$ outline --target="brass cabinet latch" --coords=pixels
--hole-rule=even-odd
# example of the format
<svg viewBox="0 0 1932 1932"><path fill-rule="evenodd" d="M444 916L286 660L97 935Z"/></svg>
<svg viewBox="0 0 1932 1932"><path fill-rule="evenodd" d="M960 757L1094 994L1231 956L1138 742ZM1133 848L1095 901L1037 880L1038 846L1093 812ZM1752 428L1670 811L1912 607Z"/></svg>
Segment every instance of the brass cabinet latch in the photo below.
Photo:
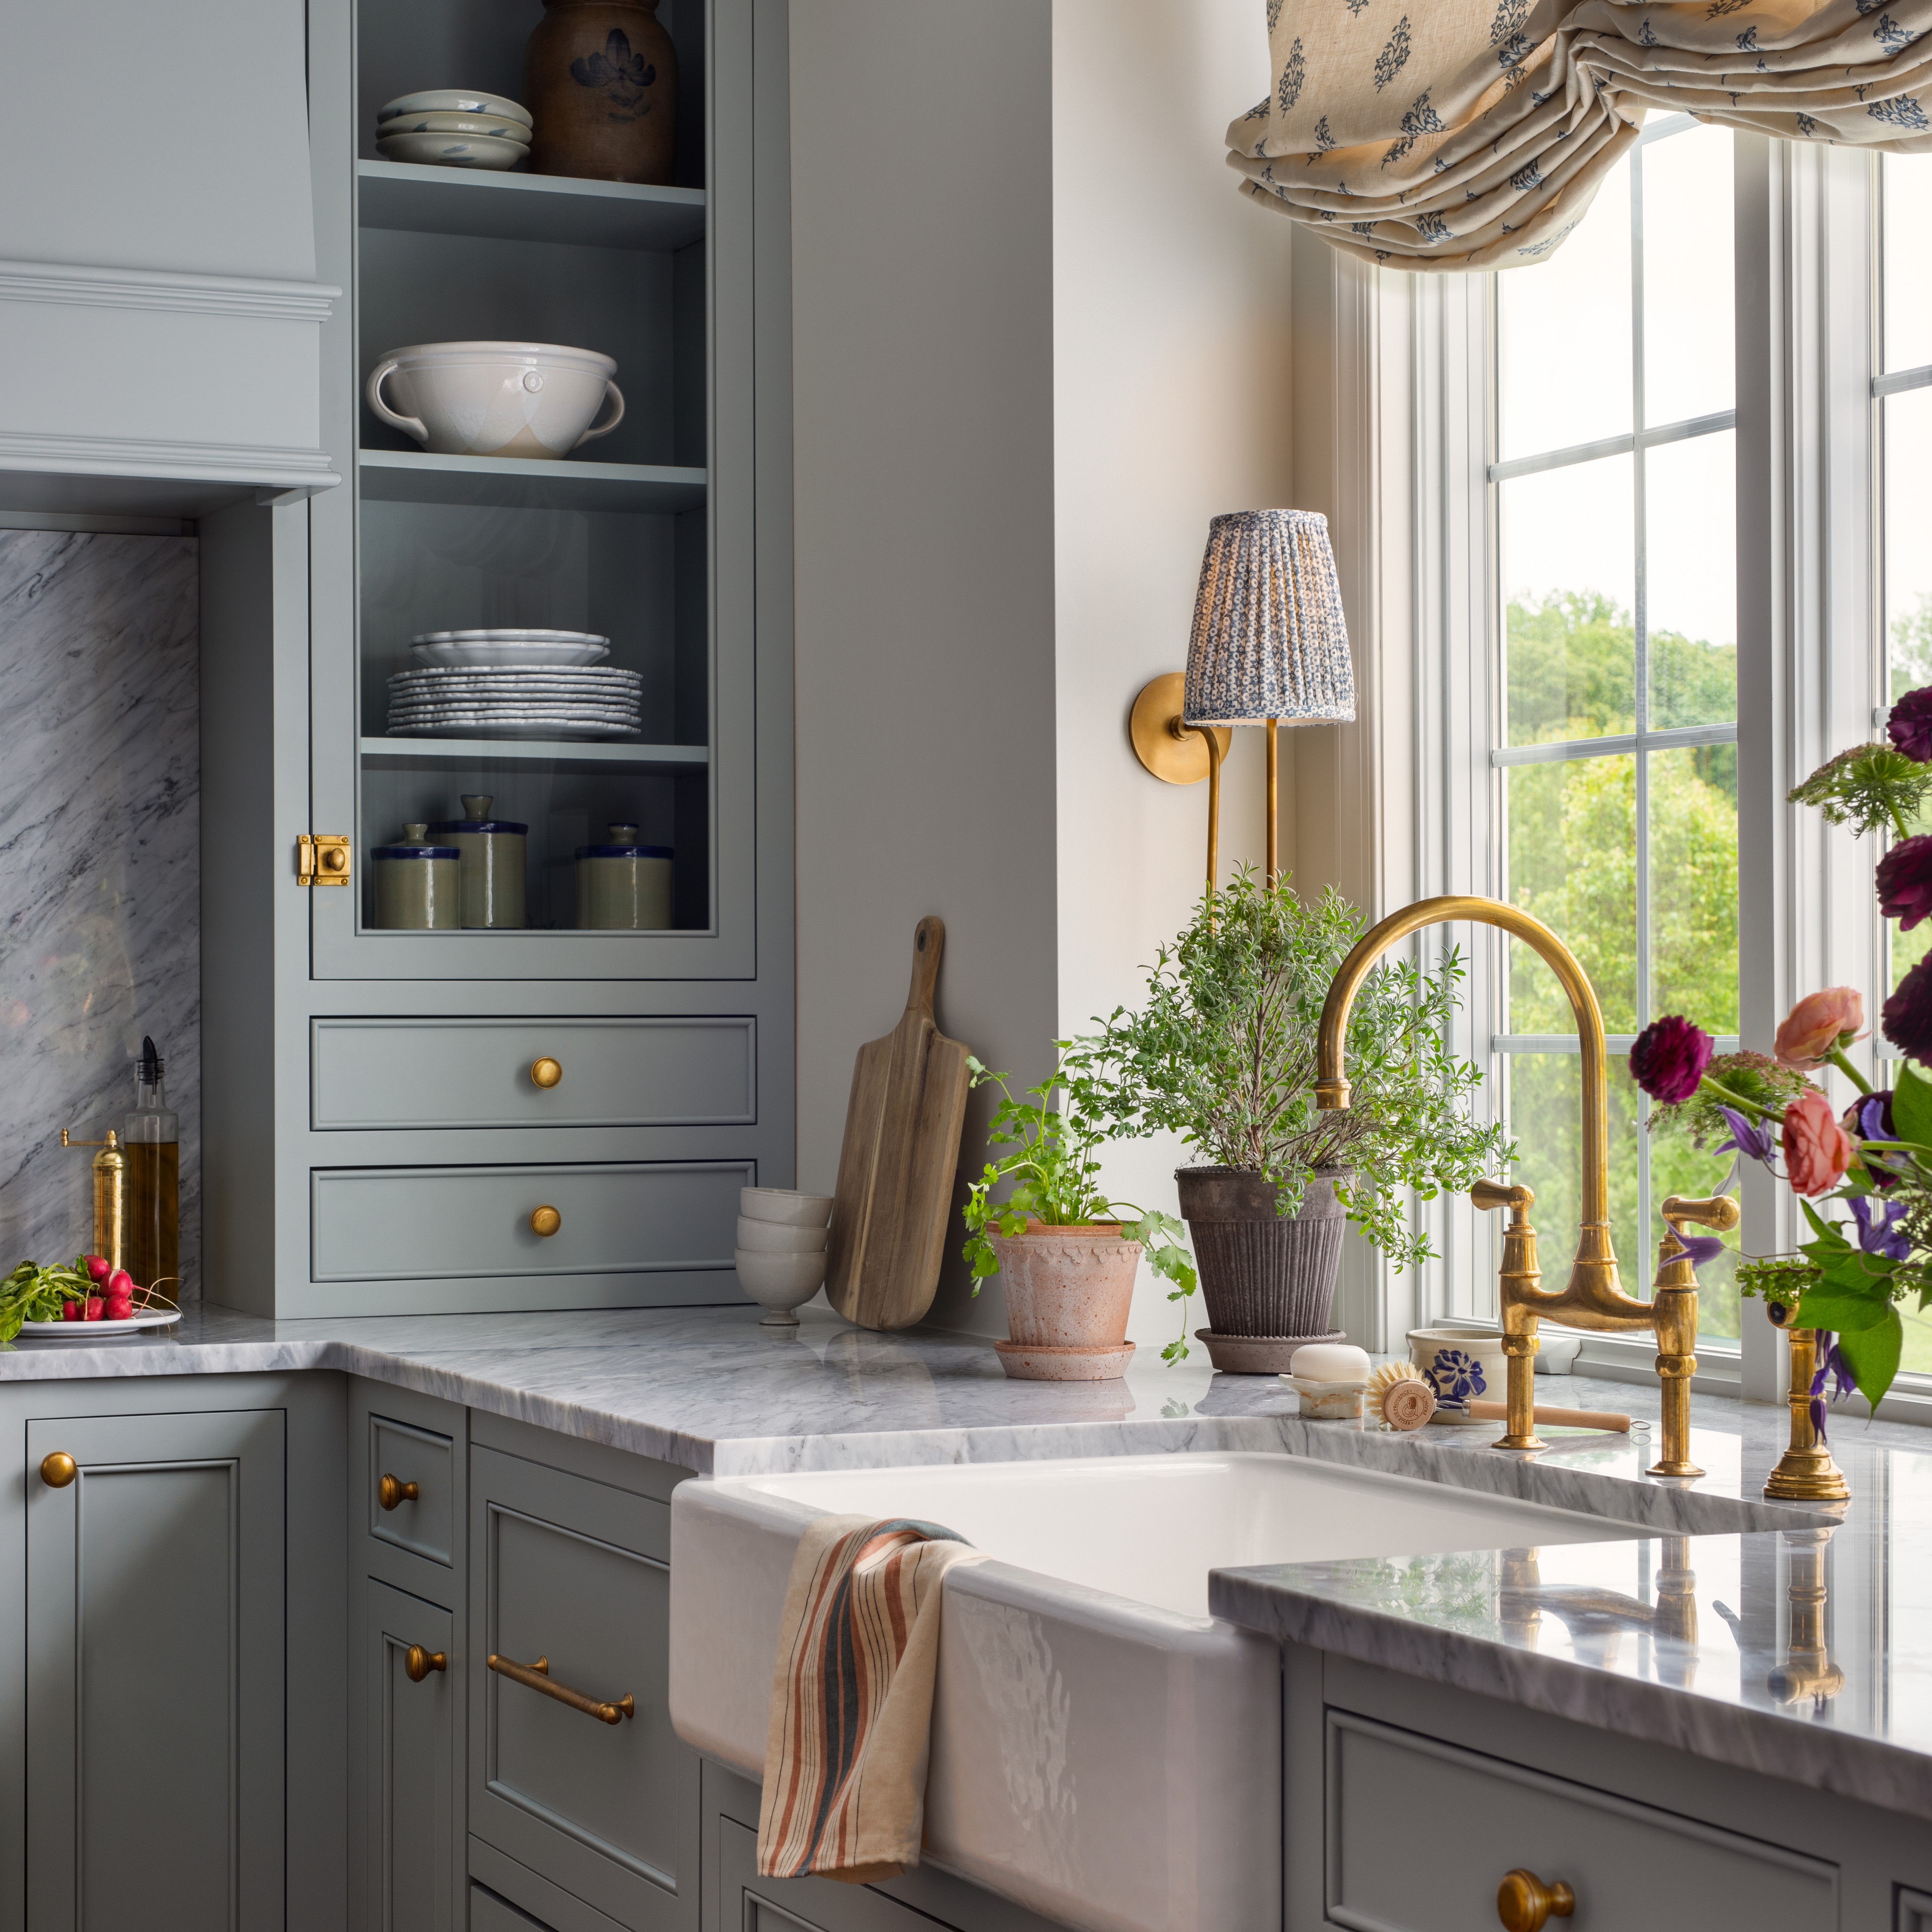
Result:
<svg viewBox="0 0 1932 1932"><path fill-rule="evenodd" d="M345 835L304 833L298 835L296 884L302 886L347 885L352 869L350 838Z"/></svg>

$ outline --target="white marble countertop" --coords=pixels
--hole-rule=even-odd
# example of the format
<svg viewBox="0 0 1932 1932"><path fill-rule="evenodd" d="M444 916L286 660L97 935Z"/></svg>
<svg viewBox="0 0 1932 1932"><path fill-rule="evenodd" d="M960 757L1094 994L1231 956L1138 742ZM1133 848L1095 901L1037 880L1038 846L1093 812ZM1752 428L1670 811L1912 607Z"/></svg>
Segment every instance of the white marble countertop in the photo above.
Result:
<svg viewBox="0 0 1932 1932"><path fill-rule="evenodd" d="M1854 1492L1842 1520L1760 1500L1788 1427L1784 1408L1695 1397L1692 1454L1709 1473L1692 1484L1646 1478L1655 1442L1591 1433L1558 1438L1534 1461L1492 1452L1486 1427L1395 1436L1294 1418L1294 1396L1274 1378L1216 1376L1202 1359L1172 1369L1144 1349L1122 1382L1060 1385L1007 1381L987 1340L934 1330L878 1335L808 1310L796 1331L762 1329L755 1310L739 1308L270 1321L210 1306L171 1330L139 1337L30 1340L0 1353L0 1380L329 1370L356 1374L714 1474L1198 1449L1272 1448L1378 1467L1592 1511L1652 1528L1657 1538L1598 1544L1216 1571L1210 1597L1216 1613L1272 1634L1932 1819L1932 1433L1904 1426L1836 1422L1832 1445ZM1827 1658L1791 1648L1791 1584L1816 1548L1820 1524L1834 1526L1823 1550ZM1544 1400L1656 1416L1654 1387L1543 1377ZM1659 1617L1660 1586L1678 1611Z"/></svg>

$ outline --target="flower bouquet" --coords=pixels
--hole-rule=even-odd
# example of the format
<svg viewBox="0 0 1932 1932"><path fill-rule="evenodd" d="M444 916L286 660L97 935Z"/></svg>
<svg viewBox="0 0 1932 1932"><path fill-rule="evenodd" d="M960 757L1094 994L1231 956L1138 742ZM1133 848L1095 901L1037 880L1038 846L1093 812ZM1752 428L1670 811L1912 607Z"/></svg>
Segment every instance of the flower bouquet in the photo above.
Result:
<svg viewBox="0 0 1932 1932"><path fill-rule="evenodd" d="M1636 1038L1629 1058L1633 1078L1659 1106L1649 1124L1675 1120L1698 1144L1759 1162L1793 1188L1812 1232L1796 1256L1748 1261L1738 1271L1740 1291L1764 1296L1777 1325L1817 1330L1816 1372L1811 1387L1811 1418L1822 1438L1826 1387L1842 1395L1854 1386L1876 1408L1898 1372L1904 1336L1898 1304L1914 1294L1921 1310L1932 1304L1932 954L1910 970L1882 1010L1882 1034L1902 1054L1891 1088L1874 1089L1844 1052L1865 1031L1862 996L1852 987L1831 987L1801 998L1777 1030L1774 1055L1747 1052L1714 1057L1711 1036L1681 1015L1659 1018ZM1789 794L1858 836L1887 829L1898 840L1876 865L1880 911L1909 932L1932 914L1932 836L1910 831L1932 792L1932 686L1904 695L1892 710L1886 742L1857 746L1830 760ZM1840 1114L1810 1076L1835 1067L1856 1091ZM1824 1211L1845 1202L1848 1221Z"/></svg>

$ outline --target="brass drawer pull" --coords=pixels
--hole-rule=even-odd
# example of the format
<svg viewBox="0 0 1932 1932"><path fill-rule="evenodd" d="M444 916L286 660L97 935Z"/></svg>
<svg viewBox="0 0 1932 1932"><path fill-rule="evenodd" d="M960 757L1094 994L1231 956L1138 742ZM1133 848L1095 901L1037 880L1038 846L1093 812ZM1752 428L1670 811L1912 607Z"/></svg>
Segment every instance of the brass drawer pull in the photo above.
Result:
<svg viewBox="0 0 1932 1932"><path fill-rule="evenodd" d="M44 1457L40 1466L40 1473L44 1483L49 1487L57 1489L64 1487L74 1482L77 1474L77 1466L74 1458L65 1452L55 1451Z"/></svg>
<svg viewBox="0 0 1932 1932"><path fill-rule="evenodd" d="M392 1474L385 1472L379 1479L377 1498L380 1508L386 1511L394 1510L403 1502L413 1502L419 1499L419 1484L415 1481L400 1481Z"/></svg>
<svg viewBox="0 0 1932 1932"><path fill-rule="evenodd" d="M526 1666L492 1652L488 1658L488 1669L557 1700L614 1726L635 1715L634 1696L628 1694L616 1702L601 1702L549 1678L548 1657L540 1655L533 1666Z"/></svg>
<svg viewBox="0 0 1932 1932"><path fill-rule="evenodd" d="M421 1683L431 1671L442 1672L447 1669L447 1654L442 1652L429 1652L419 1645L412 1644L407 1647L404 1656L404 1666L406 1674L412 1682Z"/></svg>
<svg viewBox="0 0 1932 1932"><path fill-rule="evenodd" d="M1540 1932L1551 1916L1567 1918L1573 1914L1576 1901L1572 1887L1561 1880L1546 1885L1526 1868L1516 1868L1507 1874L1497 1893L1497 1916L1506 1932Z"/></svg>
<svg viewBox="0 0 1932 1932"><path fill-rule="evenodd" d="M537 1058L530 1067L530 1077L533 1084L541 1089L552 1089L560 1084L563 1075L560 1064L555 1058L546 1056Z"/></svg>
<svg viewBox="0 0 1932 1932"><path fill-rule="evenodd" d="M546 1204L536 1208L530 1216L529 1224L532 1232L539 1237L546 1238L554 1235L560 1228L562 1218L560 1212L554 1206Z"/></svg>

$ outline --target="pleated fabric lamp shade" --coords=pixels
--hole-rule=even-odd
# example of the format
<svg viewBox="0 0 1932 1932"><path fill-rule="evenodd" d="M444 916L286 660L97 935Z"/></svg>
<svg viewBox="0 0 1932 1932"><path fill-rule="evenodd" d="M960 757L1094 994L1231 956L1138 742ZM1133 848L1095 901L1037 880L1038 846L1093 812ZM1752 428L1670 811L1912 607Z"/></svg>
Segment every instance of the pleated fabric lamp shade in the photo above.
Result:
<svg viewBox="0 0 1932 1932"><path fill-rule="evenodd" d="M1323 514L1290 509L1261 509L1213 518L1198 591L1185 676L1183 716L1188 724L1350 722L1355 717L1352 667L1335 562Z"/></svg>

